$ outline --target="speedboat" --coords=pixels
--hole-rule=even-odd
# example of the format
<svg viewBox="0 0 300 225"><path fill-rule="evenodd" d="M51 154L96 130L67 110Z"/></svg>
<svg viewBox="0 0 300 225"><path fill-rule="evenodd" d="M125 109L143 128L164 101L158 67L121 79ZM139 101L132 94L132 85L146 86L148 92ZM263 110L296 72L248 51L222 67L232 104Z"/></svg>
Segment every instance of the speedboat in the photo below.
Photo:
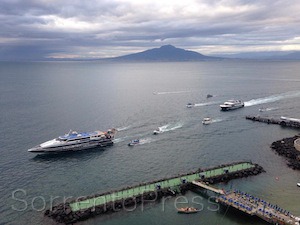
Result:
<svg viewBox="0 0 300 225"><path fill-rule="evenodd" d="M156 135L162 133L162 129L159 127L153 131L153 134Z"/></svg>
<svg viewBox="0 0 300 225"><path fill-rule="evenodd" d="M186 107L189 108L191 108L195 105L191 103L187 103Z"/></svg>
<svg viewBox="0 0 300 225"><path fill-rule="evenodd" d="M210 94L207 94L207 98L210 98L214 96Z"/></svg>
<svg viewBox="0 0 300 225"><path fill-rule="evenodd" d="M244 102L243 102L240 100L229 100L225 102L223 103L225 104L220 105L222 111L226 111L236 109L243 107L244 107Z"/></svg>
<svg viewBox="0 0 300 225"><path fill-rule="evenodd" d="M300 183L297 183L297 186L300 187Z"/></svg>
<svg viewBox="0 0 300 225"><path fill-rule="evenodd" d="M140 140L138 139L137 139L130 141L128 144L128 146L134 146L140 143Z"/></svg>
<svg viewBox="0 0 300 225"><path fill-rule="evenodd" d="M197 208L191 207L185 207L183 208L178 208L177 211L179 213L189 214L196 213L199 211Z"/></svg>
<svg viewBox="0 0 300 225"><path fill-rule="evenodd" d="M207 125L211 123L212 123L212 119L208 117L206 119L205 117L202 121L202 124Z"/></svg>
<svg viewBox="0 0 300 225"><path fill-rule="evenodd" d="M113 140L116 133L116 129L110 129L105 132L100 131L88 132L81 132L81 133L74 131L70 130L67 134L60 136L59 137L45 142L32 148L28 149L28 152L37 153L55 153L64 152L75 151L93 148L98 147L103 147L113 145Z"/></svg>

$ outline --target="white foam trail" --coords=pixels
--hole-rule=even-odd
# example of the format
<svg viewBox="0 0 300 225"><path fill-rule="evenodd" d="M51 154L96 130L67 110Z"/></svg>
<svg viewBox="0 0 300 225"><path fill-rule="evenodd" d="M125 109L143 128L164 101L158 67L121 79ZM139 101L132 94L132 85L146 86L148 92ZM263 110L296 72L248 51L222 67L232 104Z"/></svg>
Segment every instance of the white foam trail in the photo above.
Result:
<svg viewBox="0 0 300 225"><path fill-rule="evenodd" d="M206 102L204 103L195 103L194 106L195 107L205 106L217 104L220 102Z"/></svg>
<svg viewBox="0 0 300 225"><path fill-rule="evenodd" d="M164 125L158 128L161 130L161 134L162 133L175 130L182 127L184 125L181 123L178 123L174 124L170 124Z"/></svg>
<svg viewBox="0 0 300 225"><path fill-rule="evenodd" d="M278 107L271 107L269 108L265 108L258 110L262 112L268 111L272 111L278 109Z"/></svg>
<svg viewBox="0 0 300 225"><path fill-rule="evenodd" d="M157 95L172 94L173 94L188 93L192 91L174 91L170 92L153 92L153 94Z"/></svg>
<svg viewBox="0 0 300 225"><path fill-rule="evenodd" d="M150 138L143 138L145 139L140 139L139 141L139 145L148 144L146 143L150 143L154 140Z"/></svg>
<svg viewBox="0 0 300 225"><path fill-rule="evenodd" d="M251 106L263 104L268 103L275 102L280 100L289 98L300 97L300 92L288 92L286 93L281 94L277 95L273 95L268 97L263 98L253 99L244 103L246 107Z"/></svg>
<svg viewBox="0 0 300 225"><path fill-rule="evenodd" d="M215 123L223 121L223 119L219 118L215 118L217 119L212 119L212 123Z"/></svg>
<svg viewBox="0 0 300 225"><path fill-rule="evenodd" d="M113 140L113 143L119 143L124 141L127 137L123 137L121 138L117 138Z"/></svg>
<svg viewBox="0 0 300 225"><path fill-rule="evenodd" d="M132 126L126 126L124 127L117 128L116 127L117 131L122 131L127 130Z"/></svg>

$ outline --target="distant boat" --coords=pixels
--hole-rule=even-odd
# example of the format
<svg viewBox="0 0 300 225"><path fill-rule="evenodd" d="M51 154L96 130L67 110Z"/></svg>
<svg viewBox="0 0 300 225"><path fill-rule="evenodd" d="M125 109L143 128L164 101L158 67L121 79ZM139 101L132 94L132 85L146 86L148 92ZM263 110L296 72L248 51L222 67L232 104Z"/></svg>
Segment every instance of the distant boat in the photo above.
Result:
<svg viewBox="0 0 300 225"><path fill-rule="evenodd" d="M244 107L244 102L243 102L240 100L229 100L225 102L223 103L225 104L220 105L222 111L225 111L237 109L243 107Z"/></svg>
<svg viewBox="0 0 300 225"><path fill-rule="evenodd" d="M183 208L178 208L177 211L178 213L187 214L197 213L199 210L197 208L191 207L185 207Z"/></svg>
<svg viewBox="0 0 300 225"><path fill-rule="evenodd" d="M159 127L153 131L153 134L156 135L162 133L162 129Z"/></svg>
<svg viewBox="0 0 300 225"><path fill-rule="evenodd" d="M300 187L300 183L297 183L297 186Z"/></svg>
<svg viewBox="0 0 300 225"><path fill-rule="evenodd" d="M210 98L214 96L210 94L207 94L207 98Z"/></svg>
<svg viewBox="0 0 300 225"><path fill-rule="evenodd" d="M207 125L212 123L212 119L208 117L206 119L205 117L202 121L202 124Z"/></svg>
<svg viewBox="0 0 300 225"><path fill-rule="evenodd" d="M195 104L189 103L185 106L188 108L192 108Z"/></svg>
<svg viewBox="0 0 300 225"><path fill-rule="evenodd" d="M138 139L137 139L130 141L128 144L128 146L134 146L140 143L140 140Z"/></svg>

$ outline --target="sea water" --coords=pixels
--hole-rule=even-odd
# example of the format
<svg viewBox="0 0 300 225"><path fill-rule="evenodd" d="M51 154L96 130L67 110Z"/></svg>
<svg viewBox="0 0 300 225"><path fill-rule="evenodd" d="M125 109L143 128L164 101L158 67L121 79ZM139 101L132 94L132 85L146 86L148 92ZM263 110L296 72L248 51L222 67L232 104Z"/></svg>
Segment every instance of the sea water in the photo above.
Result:
<svg viewBox="0 0 300 225"><path fill-rule="evenodd" d="M283 116L300 118L300 62L268 61L219 61L215 62L149 63L60 62L38 62L0 63L0 136L1 143L0 172L0 224L56 224L52 220L43 216L44 210L69 198L89 195L191 171L200 167L205 168L241 160L250 160L263 166L266 172L258 176L234 180L219 186L225 189L237 188L263 198L288 210L294 214L300 215L299 199L300 193L295 184L300 181L300 172L287 167L286 160L271 150L270 145L273 141L298 134L299 130L249 121L245 119L245 115L259 115L277 117ZM130 224L219 224L227 225L250 224L264 224L263 222L217 206L209 200L212 193L198 193L188 192L185 196L189 201L198 196L198 200L203 206L203 211L193 215L183 215L177 214L175 207L179 200L175 198L167 199L163 202L145 205L129 212L123 211L113 214L95 217L78 224L105 224L109 225ZM106 130L113 127L118 129L114 146L106 148L61 155L37 155L27 152L29 148L68 132L71 129L80 131ZM245 108L227 112L220 111L219 104L230 99L239 99L245 102ZM140 145L132 147L126 146L131 139L143 140ZM211 117L213 122L208 127L201 124L203 117ZM157 135L151 134L160 126L163 133ZM185 107L188 102L195 104L193 108ZM269 109L259 113L259 108ZM213 98L206 98L207 94L212 94Z"/></svg>

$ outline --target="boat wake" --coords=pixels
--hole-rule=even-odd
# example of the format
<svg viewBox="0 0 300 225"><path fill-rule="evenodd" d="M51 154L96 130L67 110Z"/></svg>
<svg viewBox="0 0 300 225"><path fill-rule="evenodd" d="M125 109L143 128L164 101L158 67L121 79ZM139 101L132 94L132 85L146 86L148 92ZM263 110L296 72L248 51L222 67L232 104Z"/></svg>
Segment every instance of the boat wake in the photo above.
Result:
<svg viewBox="0 0 300 225"><path fill-rule="evenodd" d="M114 144L119 143L124 141L129 137L120 137L122 138L117 138L113 140L113 143L116 143Z"/></svg>
<svg viewBox="0 0 300 225"><path fill-rule="evenodd" d="M169 124L159 127L160 133L162 133L175 130L180 128L184 125L181 123L176 123L174 124Z"/></svg>
<svg viewBox="0 0 300 225"><path fill-rule="evenodd" d="M217 119L212 119L211 123L212 122L213 123L222 122L224 120L220 118L215 118Z"/></svg>
<svg viewBox="0 0 300 225"><path fill-rule="evenodd" d="M150 143L154 140L150 138L142 138L144 139L139 139L139 145L148 144L146 143Z"/></svg>
<svg viewBox="0 0 300 225"><path fill-rule="evenodd" d="M196 104L195 102L194 107L198 107L212 105L220 103L218 102L212 101L214 102L197 103Z"/></svg>
<svg viewBox="0 0 300 225"><path fill-rule="evenodd" d="M153 92L154 95L158 95L173 94L188 93L192 92L190 91L173 91L171 92Z"/></svg>
<svg viewBox="0 0 300 225"><path fill-rule="evenodd" d="M278 107L271 107L269 108L263 108L259 109L260 112L271 111L279 109Z"/></svg>
<svg viewBox="0 0 300 225"><path fill-rule="evenodd" d="M132 126L126 126L124 127L116 128L117 131L122 131L127 130Z"/></svg>
<svg viewBox="0 0 300 225"><path fill-rule="evenodd" d="M284 99L291 98L300 97L300 92L289 92L285 93L276 95L269 96L264 98L253 99L244 103L245 105L245 107L257 105L268 103L275 102Z"/></svg>

